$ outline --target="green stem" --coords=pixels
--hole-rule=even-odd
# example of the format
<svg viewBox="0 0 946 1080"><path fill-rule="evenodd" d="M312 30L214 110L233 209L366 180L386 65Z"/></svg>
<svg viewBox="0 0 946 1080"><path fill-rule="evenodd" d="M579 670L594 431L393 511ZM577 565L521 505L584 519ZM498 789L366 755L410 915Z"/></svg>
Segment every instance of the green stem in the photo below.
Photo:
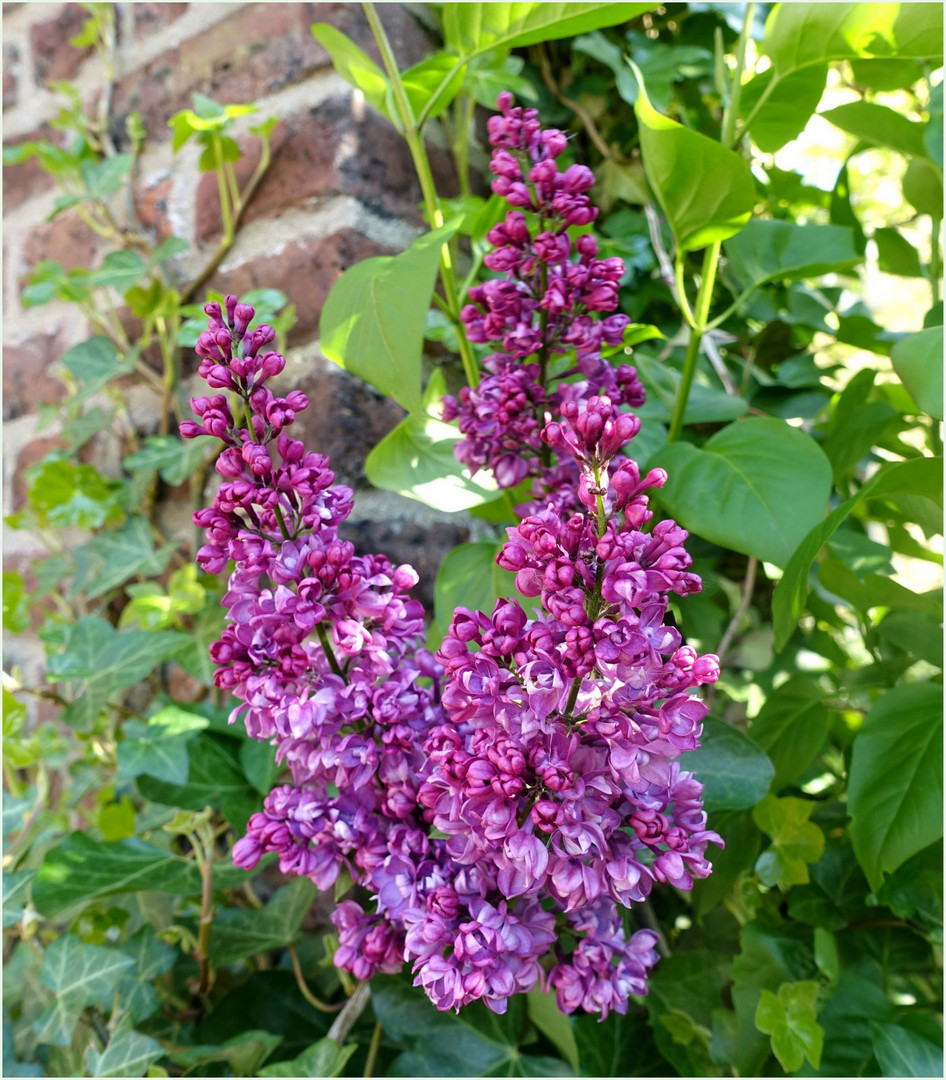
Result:
<svg viewBox="0 0 946 1080"><path fill-rule="evenodd" d="M328 639L327 633L323 624L319 623L316 627L317 633L319 640L333 673L347 682Z"/></svg>
<svg viewBox="0 0 946 1080"><path fill-rule="evenodd" d="M940 251L940 232L942 224L942 218L933 216L931 234L931 252L929 266L932 295L932 301L934 305L940 301L940 280L942 273L942 265Z"/></svg>
<svg viewBox="0 0 946 1080"><path fill-rule="evenodd" d="M367 1057L363 1073L363 1077L373 1077L375 1074L376 1063L382 1034L382 1026L380 1022L376 1021L370 1043Z"/></svg>
<svg viewBox="0 0 946 1080"><path fill-rule="evenodd" d="M225 174L225 166L220 137L217 132L213 132L212 139L218 186L218 191L224 235L225 239L232 241L234 232L230 201L230 197Z"/></svg>
<svg viewBox="0 0 946 1080"><path fill-rule="evenodd" d="M380 52L384 66L390 80L395 103L420 184L428 219L435 230L443 225L444 221L426 148L420 130L423 119L416 121L388 38L373 3L365 2L363 7ZM452 311L459 317L460 308L454 267L449 245L445 243L441 246L440 277L446 301ZM470 344L464 333L459 333L458 338L465 376L469 387L476 387L479 382L478 366Z"/></svg>
<svg viewBox="0 0 946 1080"><path fill-rule="evenodd" d="M721 245L720 241L716 241L705 250L702 268L702 274L695 307L695 322L685 356L682 377L675 404L668 437L669 442L676 441L681 435L686 407L698 360L702 338L707 326L708 316L717 269Z"/></svg>
<svg viewBox="0 0 946 1080"><path fill-rule="evenodd" d="M694 315L687 298L685 289L683 257L681 253L677 251L674 269L678 300L680 308L685 320L690 327L695 329L696 323Z"/></svg>
<svg viewBox="0 0 946 1080"><path fill-rule="evenodd" d="M743 26L737 46L736 66L732 76L729 98L724 111L721 136L721 141L724 146L731 147L735 144L735 127L740 105L742 85L742 76L745 69L746 50L754 16L755 2L749 2L746 7Z"/></svg>

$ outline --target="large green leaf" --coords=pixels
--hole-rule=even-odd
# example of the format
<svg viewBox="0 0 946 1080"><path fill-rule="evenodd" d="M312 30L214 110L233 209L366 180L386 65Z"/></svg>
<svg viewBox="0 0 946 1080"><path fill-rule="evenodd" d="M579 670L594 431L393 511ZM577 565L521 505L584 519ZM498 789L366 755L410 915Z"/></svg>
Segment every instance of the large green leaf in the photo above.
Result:
<svg viewBox="0 0 946 1080"><path fill-rule="evenodd" d="M943 836L943 769L942 748L943 726L943 691L941 683L913 683L894 687L873 705L854 741L851 761L848 806L851 819L851 839L859 861L873 888L880 888L885 873L892 873L907 859Z"/></svg>
<svg viewBox="0 0 946 1080"><path fill-rule="evenodd" d="M829 3L807 4L780 3L774 6L767 20L762 51L770 59L778 79L812 64L870 56L927 59L942 58L943 14L941 4L902 3L867 4L863 3Z"/></svg>
<svg viewBox="0 0 946 1080"><path fill-rule="evenodd" d="M211 939L211 960L217 966L228 966L253 955L284 946L295 940L305 916L316 897L316 886L307 878L298 878L279 889L262 910L250 910L235 908L219 911L215 919Z"/></svg>
<svg viewBox="0 0 946 1080"><path fill-rule="evenodd" d="M474 478L454 457L454 447L461 437L456 426L431 418L418 416L407 418L391 431L369 454L365 464L366 476L375 487L395 492L447 512L466 510L494 500L499 489L489 472L479 471Z"/></svg>
<svg viewBox="0 0 946 1080"><path fill-rule="evenodd" d="M641 148L646 176L667 217L680 252L691 251L728 238L738 232L750 218L756 199L754 180L747 164L738 154L712 139L672 120L653 109L639 75L640 91L635 107L639 128Z"/></svg>
<svg viewBox="0 0 946 1080"><path fill-rule="evenodd" d="M925 147L923 139L923 125L913 121L891 108L875 103L861 100L848 103L823 112L820 115L845 132L870 145L888 147L908 156L925 156Z"/></svg>
<svg viewBox="0 0 946 1080"><path fill-rule="evenodd" d="M634 412L640 417L644 426L631 447L631 455L644 464L648 457L638 449L651 433L648 429L670 421L682 378L679 371L648 356L635 354L634 363L647 392L647 402ZM698 375L691 387L686 406L685 423L718 423L735 419L744 414L748 406L746 399L703 384ZM658 449L662 448L667 439L661 437Z"/></svg>
<svg viewBox="0 0 946 1080"><path fill-rule="evenodd" d="M321 347L325 355L340 366L362 378L382 393L391 396L412 413L422 412L421 369L426 313L430 305L442 245L455 233L459 223L453 222L423 236L404 252L396 256L383 256L362 260L349 269L334 283L320 317Z"/></svg>
<svg viewBox="0 0 946 1080"><path fill-rule="evenodd" d="M537 599L523 597L516 588L514 574L495 565L500 545L492 541L479 541L456 546L445 557L438 571L435 586L435 618L442 627L448 626L457 607L463 606L490 614L499 598L518 599L528 615L541 602Z"/></svg>
<svg viewBox="0 0 946 1080"><path fill-rule="evenodd" d="M809 570L819 551L858 504L868 497L894 497L905 494L917 494L937 500L942 506L942 458L919 458L908 461L886 464L853 496L840 505L811 530L794 552L774 593L772 604L776 649L781 650L788 641L803 610L808 589Z"/></svg>
<svg viewBox="0 0 946 1080"><path fill-rule="evenodd" d="M742 89L740 110L743 117L752 117L749 127L754 142L764 153L773 153L798 136L819 104L826 85L828 68L826 64L817 64L795 71L771 85L776 72L770 68L750 80ZM765 99L759 106L764 93Z"/></svg>
<svg viewBox="0 0 946 1080"><path fill-rule="evenodd" d="M680 756L681 767L693 772L699 781L705 785L704 804L707 811L735 810L751 807L764 798L774 775L774 768L766 753L750 738L724 721L708 716L703 723L702 743L698 749Z"/></svg>
<svg viewBox="0 0 946 1080"><path fill-rule="evenodd" d="M559 1010L554 993L544 992L541 987L536 987L526 995L528 1017L542 1034L549 1039L575 1071L579 1070L579 1052L571 1017L564 1014Z"/></svg>
<svg viewBox="0 0 946 1080"><path fill-rule="evenodd" d="M187 895L200 891L200 873L195 864L137 839L129 839L113 842L97 841L83 833L74 832L46 854L32 886L33 902L38 912L50 919L75 904L87 903L116 893L151 890Z"/></svg>
<svg viewBox="0 0 946 1080"><path fill-rule="evenodd" d="M901 340L891 349L891 358L897 374L921 409L939 420L943 420L943 327L930 327Z"/></svg>
<svg viewBox="0 0 946 1080"><path fill-rule="evenodd" d="M923 158L915 158L910 163L903 177L902 186L904 197L919 213L937 217L942 213L944 200L943 171L940 166Z"/></svg>
<svg viewBox="0 0 946 1080"><path fill-rule="evenodd" d="M626 22L658 6L651 3L559 3L547 2L499 3L447 3L443 5L444 36L447 44L468 59L492 49L510 49L585 33L593 30Z"/></svg>
<svg viewBox="0 0 946 1080"><path fill-rule="evenodd" d="M850 228L835 225L797 224L793 222L770 220L753 220L736 236L727 242L724 249L730 268L745 290L772 281L795 280L835 272L844 272L864 260L855 248L853 232Z"/></svg>
<svg viewBox="0 0 946 1080"><path fill-rule="evenodd" d="M165 1054L165 1049L154 1039L131 1029L125 1029L114 1036L103 1051L91 1050L89 1056L91 1075L95 1077L124 1077L145 1075L149 1066Z"/></svg>
<svg viewBox="0 0 946 1080"><path fill-rule="evenodd" d="M314 37L328 52L335 68L344 79L363 93L365 98L376 110L389 119L400 129L396 111L393 107L390 84L382 71L354 42L338 29L327 23L314 23L310 29Z"/></svg>
<svg viewBox="0 0 946 1080"><path fill-rule="evenodd" d="M39 1042L68 1046L82 1009L92 1003L107 1004L120 978L134 964L130 958L112 949L83 943L74 934L64 934L49 945L44 952L40 976L41 983L55 994L54 1000L33 1024Z"/></svg>
<svg viewBox="0 0 946 1080"><path fill-rule="evenodd" d="M936 1044L903 1026L875 1021L870 1024L874 1052L885 1076L919 1077L937 1077L943 1075L943 1044Z"/></svg>
<svg viewBox="0 0 946 1080"><path fill-rule="evenodd" d="M659 496L661 504L686 528L715 543L784 567L797 546L822 516L831 488L831 467L818 445L806 434L776 419L750 417L730 425L709 438L702 449L681 441L664 449L661 463L670 476Z"/></svg>
<svg viewBox="0 0 946 1080"><path fill-rule="evenodd" d="M805 771L826 739L830 725L831 714L823 704L821 690L811 679L797 674L772 693L752 723L751 736L766 752L775 767L772 789L776 792L798 779Z"/></svg>

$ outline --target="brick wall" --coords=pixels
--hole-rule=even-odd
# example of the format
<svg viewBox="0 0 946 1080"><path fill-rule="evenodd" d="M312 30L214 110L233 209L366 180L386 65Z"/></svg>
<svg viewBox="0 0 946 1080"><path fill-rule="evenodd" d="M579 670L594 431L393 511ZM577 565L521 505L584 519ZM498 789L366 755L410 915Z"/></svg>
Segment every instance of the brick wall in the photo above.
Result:
<svg viewBox="0 0 946 1080"><path fill-rule="evenodd" d="M251 172L259 148L246 129L266 116L281 121L273 136L273 163L247 211L238 239L207 286L237 293L262 285L283 289L297 309L299 319L290 337L287 376L311 396L306 436L313 448L331 454L339 479L364 490L363 462L368 450L400 419L400 409L326 361L318 351L318 317L329 288L344 269L365 256L404 249L421 228L419 190L403 140L339 78L308 27L318 20L336 25L377 56L359 3L124 3L116 5L118 44L111 108L119 132L129 111L138 110L150 135L136 193L140 219L160 238L175 233L193 245L177 262L182 283L209 260L221 231L214 177L197 173L198 146L189 144L174 156L167 121L197 90L225 104L255 101L260 109L237 129L248 156L241 175ZM71 306L57 303L25 310L19 296L32 268L45 257L69 266L92 265L103 256L103 243L71 212L47 222L56 194L51 182L33 161L3 169L3 322L4 514L22 502L22 471L56 445L56 423L40 428L37 407L58 401L64 390L54 373L61 352L90 334ZM61 101L48 87L50 80L69 80L91 104L103 93L103 67L92 49L68 45L86 17L78 4L4 3L3 8L3 111L5 144L48 136ZM350 535L360 545L418 565L429 601L434 571L444 550L467 537L467 523L395 496L365 490L358 500ZM402 4L383 4L381 14L402 67L420 60L435 42ZM129 399L135 419L145 434L157 427L157 403L146 388L137 387ZM21 568L35 552L26 534L4 529L5 565ZM15 661L38 663L39 646L25 638L9 645ZM119 458L105 440L94 451L101 468L117 469ZM186 528L187 516L171 502L165 509L166 527ZM445 186L451 184L446 155L432 149ZM185 374L197 365L187 356Z"/></svg>

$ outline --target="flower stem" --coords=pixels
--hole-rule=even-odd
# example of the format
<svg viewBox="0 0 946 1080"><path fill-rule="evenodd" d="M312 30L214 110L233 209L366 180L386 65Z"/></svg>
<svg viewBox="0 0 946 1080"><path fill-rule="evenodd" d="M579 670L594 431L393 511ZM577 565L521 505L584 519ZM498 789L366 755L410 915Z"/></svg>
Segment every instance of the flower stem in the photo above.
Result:
<svg viewBox="0 0 946 1080"><path fill-rule="evenodd" d="M428 219L433 228L439 228L444 222L429 160L424 142L420 132L421 122L416 121L389 41L374 4L366 1L363 6L391 84L394 101L420 184ZM440 277L447 305L459 320L460 307L454 267L448 243L441 246ZM474 389L479 383L478 365L469 342L461 329L457 335L465 375L468 385Z"/></svg>
<svg viewBox="0 0 946 1080"><path fill-rule="evenodd" d="M375 1071L382 1032L382 1027L380 1022L376 1021L372 1035L367 1057L363 1073L363 1077L374 1077Z"/></svg>
<svg viewBox="0 0 946 1080"><path fill-rule="evenodd" d="M324 1013L335 1013L342 1009L345 1003L329 1004L323 1002L313 994L306 981L301 968L301 964L296 947L292 944L288 944L287 951L291 962L298 987L306 1001L317 1010Z"/></svg>
<svg viewBox="0 0 946 1080"><path fill-rule="evenodd" d="M682 377L675 404L668 437L668 442L675 442L679 437L683 427L685 411L697 364L703 334L706 328L721 246L721 241L716 241L705 249L702 270L702 276L695 306L693 327L685 356Z"/></svg>

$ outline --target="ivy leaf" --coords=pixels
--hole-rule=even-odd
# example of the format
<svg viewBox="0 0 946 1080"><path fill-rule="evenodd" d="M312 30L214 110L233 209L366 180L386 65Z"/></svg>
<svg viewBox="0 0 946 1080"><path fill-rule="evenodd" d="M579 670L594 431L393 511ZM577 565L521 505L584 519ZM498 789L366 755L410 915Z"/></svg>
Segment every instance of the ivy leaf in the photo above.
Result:
<svg viewBox="0 0 946 1080"><path fill-rule="evenodd" d="M280 888L262 910L225 909L218 912L215 919L211 941L211 959L216 967L228 966L248 957L290 944L296 939L303 921L317 894L316 886L307 878L297 878L289 884Z"/></svg>
<svg viewBox="0 0 946 1080"><path fill-rule="evenodd" d="M93 466L58 460L49 460L40 463L29 471L29 504L36 513L41 523L47 522L59 527L75 526L87 530L99 528L120 515L119 497L121 485L102 476Z"/></svg>
<svg viewBox="0 0 946 1080"><path fill-rule="evenodd" d="M359 1047L354 1042L341 1046L334 1039L324 1038L314 1043L295 1059L284 1061L262 1068L257 1075L264 1077L336 1077L341 1075L348 1060Z"/></svg>
<svg viewBox="0 0 946 1080"><path fill-rule="evenodd" d="M207 719L175 706L166 706L145 723L135 720L126 721L122 728L123 739L117 747L118 768L117 779L121 781L148 775L172 784L182 784L187 781L189 765L187 745L191 739L208 726Z"/></svg>
<svg viewBox="0 0 946 1080"><path fill-rule="evenodd" d="M100 390L110 381L133 372L138 358L134 351L125 355L120 354L114 342L103 335L97 335L68 349L61 357L61 363L73 376L79 384L77 392L71 399L73 403L83 401Z"/></svg>
<svg viewBox="0 0 946 1080"><path fill-rule="evenodd" d="M63 715L65 722L79 730L89 730L110 696L116 691L133 685L146 676L176 648L180 646L181 635L170 631L156 632L134 631L117 633L110 624L98 616L85 616L76 624L63 651L49 658L48 667L51 678L84 691L69 704Z"/></svg>
<svg viewBox="0 0 946 1080"><path fill-rule="evenodd" d="M44 953L40 974L40 982L55 993L55 999L33 1024L39 1042L68 1046L82 1009L93 1003L107 1003L114 992L120 977L133 966L133 961L128 957L112 949L82 943L74 934L64 934L47 947Z"/></svg>
<svg viewBox="0 0 946 1080"><path fill-rule="evenodd" d="M773 844L757 858L755 869L763 883L770 887L776 886L786 889L793 885L806 884L810 881L807 865L818 861L824 852L825 840L824 834L818 826L808 820L815 807L813 802L797 798L779 798L769 795L753 809L753 819L759 828L771 838Z"/></svg>
<svg viewBox="0 0 946 1080"><path fill-rule="evenodd" d="M86 543L74 549L72 553L77 569L71 589L72 596L83 595L90 600L99 597L133 577L140 576L156 577L163 573L178 547L177 543L169 543L156 551L149 521L138 515L128 519L120 529L101 533Z"/></svg>
<svg viewBox="0 0 946 1080"><path fill-rule="evenodd" d="M137 839L127 839L115 842L98 841L83 833L74 832L47 853L33 883L33 902L39 913L50 919L74 905L91 903L99 898L124 892L151 890L189 895L199 892L201 885L199 872L195 864Z"/></svg>
<svg viewBox="0 0 946 1080"><path fill-rule="evenodd" d="M902 863L943 836L943 773L942 769L943 693L941 684L923 682L895 686L873 705L854 741L851 760L848 805L851 818L851 840L860 863L873 889L881 887L885 873L893 873Z"/></svg>
<svg viewBox="0 0 946 1080"><path fill-rule="evenodd" d="M758 1030L771 1035L772 1049L785 1071L793 1072L800 1068L806 1057L815 1069L819 1067L824 1040L824 1032L817 1022L817 1009L818 983L811 981L784 983L779 986L777 995L766 989L762 989L755 1020Z"/></svg>
<svg viewBox="0 0 946 1080"><path fill-rule="evenodd" d="M176 951L159 939L152 926L144 926L123 944L119 946L120 951L134 960L135 971L122 976L116 989L120 1010L132 1025L136 1024L157 1012L162 1003L153 981L173 968L176 958Z"/></svg>
<svg viewBox="0 0 946 1080"><path fill-rule="evenodd" d="M151 1064L165 1055L165 1050L156 1040L133 1030L124 1030L115 1034L103 1051L89 1050L89 1064L91 1075L95 1077L123 1077L144 1075Z"/></svg>
<svg viewBox="0 0 946 1080"><path fill-rule="evenodd" d="M171 486L176 486L185 482L200 466L207 457L208 446L202 438L186 440L176 436L165 436L157 435L146 438L144 448L124 459L124 467L134 472L159 470L162 479Z"/></svg>

